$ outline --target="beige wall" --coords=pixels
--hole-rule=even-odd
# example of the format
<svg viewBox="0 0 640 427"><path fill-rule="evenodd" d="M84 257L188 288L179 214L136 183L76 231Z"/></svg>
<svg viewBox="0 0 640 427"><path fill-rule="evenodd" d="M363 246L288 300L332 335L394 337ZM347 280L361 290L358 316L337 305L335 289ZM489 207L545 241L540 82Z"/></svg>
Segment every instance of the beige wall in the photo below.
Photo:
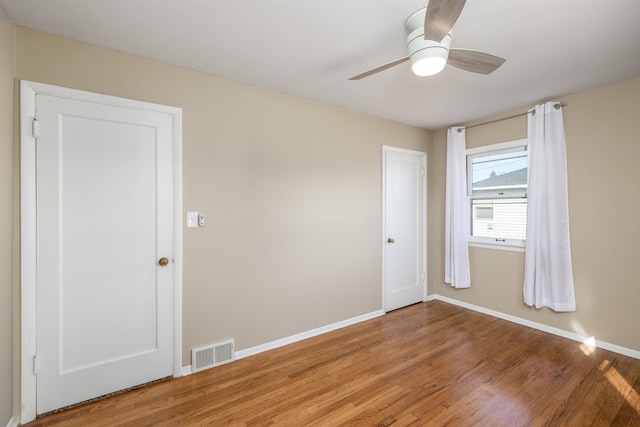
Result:
<svg viewBox="0 0 640 427"><path fill-rule="evenodd" d="M381 195L381 145L385 144L426 151L433 134L423 130L233 81L18 27L17 28L17 78L181 107L183 111L183 209L206 213L207 223L203 229L184 229L183 334L184 365L190 365L190 348L234 336L239 350L381 309Z"/></svg>
<svg viewBox="0 0 640 427"><path fill-rule="evenodd" d="M12 320L13 312L12 308L13 220L13 132L14 88L14 65L15 27L7 20L3 18L3 11L0 9L0 425L5 425L12 418L12 396L13 374L12 362L13 354Z"/></svg>
<svg viewBox="0 0 640 427"><path fill-rule="evenodd" d="M640 265L636 246L640 238L638 215L640 208L640 192L634 187L640 180L638 161L640 157L640 110L637 103L640 98L640 77L585 92L557 98L568 103L564 110L568 163L569 201L573 267L577 309L574 313L556 313L547 309L535 310L523 305L522 289L524 257L521 253L470 247L472 285L470 289L456 290L444 284L443 266L444 248L443 239L444 217L444 167L446 152L446 130L436 132L433 158L438 168L431 180L432 187L430 216L431 238L436 239L437 252L430 258L431 280L430 292L566 330L639 351L640 347L638 304L640 300ZM466 132L468 148L526 137L526 116L471 129ZM503 117L524 111L507 112Z"/></svg>

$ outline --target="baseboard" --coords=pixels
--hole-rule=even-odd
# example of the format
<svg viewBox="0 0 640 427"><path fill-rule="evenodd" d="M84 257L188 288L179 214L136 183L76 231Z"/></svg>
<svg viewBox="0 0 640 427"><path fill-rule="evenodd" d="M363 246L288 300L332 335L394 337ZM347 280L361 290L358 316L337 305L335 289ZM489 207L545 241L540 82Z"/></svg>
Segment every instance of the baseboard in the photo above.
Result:
<svg viewBox="0 0 640 427"><path fill-rule="evenodd" d="M380 310L365 314L331 324L294 335L270 342L236 352L235 355L236 360L251 356L270 350L310 338L355 324L381 316L385 314L384 310Z"/></svg>
<svg viewBox="0 0 640 427"><path fill-rule="evenodd" d="M271 350L306 339L349 326L368 320L381 316L385 314L382 309L338 322L287 337L263 344L235 352L235 360L237 360L258 354L266 351ZM182 375L184 376L192 374L192 370L191 365L182 367Z"/></svg>
<svg viewBox="0 0 640 427"><path fill-rule="evenodd" d="M610 351L640 360L640 351L635 350L595 339L592 337L586 337L563 329L557 328L511 315L454 299L436 294L432 294L427 297L426 301L438 300L462 307L468 309L486 314L518 324L536 329L566 338L592 346Z"/></svg>
<svg viewBox="0 0 640 427"><path fill-rule="evenodd" d="M17 427L19 426L19 422L17 421L15 417L12 417L9 421L7 425L7 427Z"/></svg>
<svg viewBox="0 0 640 427"><path fill-rule="evenodd" d="M635 350L587 337L568 331L518 317L436 294L426 296L425 301L438 300L505 320L566 338L637 359L640 359L640 351ZM304 332L236 352L234 356L236 360L251 356L303 340L381 316L386 313L382 310L373 312ZM182 367L182 376L192 374L191 365Z"/></svg>

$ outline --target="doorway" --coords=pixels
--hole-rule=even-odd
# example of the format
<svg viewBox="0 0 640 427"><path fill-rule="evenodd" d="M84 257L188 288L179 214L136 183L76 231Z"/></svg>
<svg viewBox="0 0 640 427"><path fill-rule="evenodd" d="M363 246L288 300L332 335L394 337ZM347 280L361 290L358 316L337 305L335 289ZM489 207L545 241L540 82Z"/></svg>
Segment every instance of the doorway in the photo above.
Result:
<svg viewBox="0 0 640 427"><path fill-rule="evenodd" d="M383 307L386 312L426 300L426 165L427 153L393 147L383 146L383 243Z"/></svg>
<svg viewBox="0 0 640 427"><path fill-rule="evenodd" d="M22 81L21 86L21 230L22 354L21 361L22 407L21 422L27 422L39 414L171 375L181 376L181 109L36 83Z"/></svg>

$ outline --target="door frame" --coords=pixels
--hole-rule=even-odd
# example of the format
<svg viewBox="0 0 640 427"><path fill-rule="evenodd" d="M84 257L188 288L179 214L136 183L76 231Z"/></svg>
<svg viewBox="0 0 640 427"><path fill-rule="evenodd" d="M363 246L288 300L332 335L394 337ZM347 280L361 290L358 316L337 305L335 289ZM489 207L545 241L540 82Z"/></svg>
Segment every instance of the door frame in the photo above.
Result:
<svg viewBox="0 0 640 427"><path fill-rule="evenodd" d="M37 353L36 342L37 327L36 318L36 149L33 125L36 107L36 95L41 94L119 107L166 113L173 117L173 144L174 222L173 227L174 257L173 356L173 377L182 376L182 108L173 107L88 92L29 81L21 80L20 85L20 212L21 230L20 245L21 331L20 375L21 379L21 407L20 424L36 419L36 397L37 387L33 356Z"/></svg>
<svg viewBox="0 0 640 427"><path fill-rule="evenodd" d="M387 236L386 223L386 156L387 152L395 152L421 156L423 169L424 173L422 178L423 190L423 211L422 226L424 231L422 236L423 264L423 269L425 276L423 280L422 299L423 302L427 300L428 293L427 248L427 156L426 152L419 151L384 145L382 145L382 204L381 208L382 212L382 234L381 238L382 268L382 310L386 312L386 273L385 269L386 261L386 240Z"/></svg>

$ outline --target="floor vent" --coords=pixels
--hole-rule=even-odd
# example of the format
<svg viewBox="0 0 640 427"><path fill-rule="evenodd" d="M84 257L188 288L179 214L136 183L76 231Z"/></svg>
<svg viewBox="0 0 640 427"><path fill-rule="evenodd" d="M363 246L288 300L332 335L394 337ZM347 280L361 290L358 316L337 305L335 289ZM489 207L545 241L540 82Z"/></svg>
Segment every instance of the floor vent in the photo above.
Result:
<svg viewBox="0 0 640 427"><path fill-rule="evenodd" d="M234 339L228 340L210 345L192 349L192 372L196 372L233 361L234 359Z"/></svg>

